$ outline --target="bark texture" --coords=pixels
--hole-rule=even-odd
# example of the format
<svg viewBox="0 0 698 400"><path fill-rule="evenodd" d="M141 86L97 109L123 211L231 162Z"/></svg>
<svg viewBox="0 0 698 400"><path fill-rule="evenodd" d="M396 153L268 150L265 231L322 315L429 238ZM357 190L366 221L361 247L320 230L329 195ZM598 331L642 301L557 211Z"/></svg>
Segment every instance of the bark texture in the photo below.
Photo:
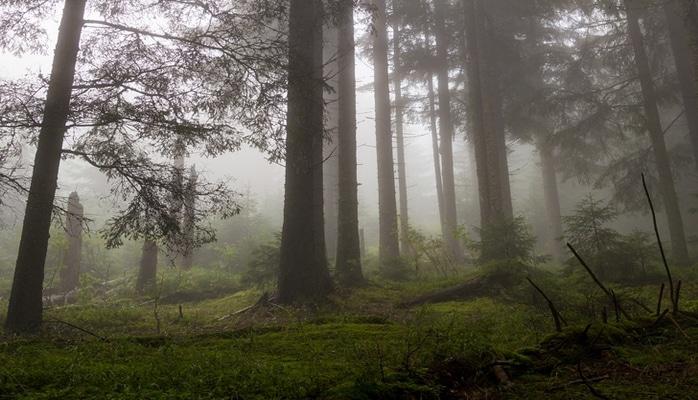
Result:
<svg viewBox="0 0 698 400"><path fill-rule="evenodd" d="M444 0L435 0L436 33L438 70L437 75L438 84L440 143L443 201L443 209L444 215L442 227L442 233L447 246L450 257L457 262L461 262L463 258L462 250L457 236L458 224L455 189L455 183L453 153L453 137L454 129L451 111L451 96L449 84L449 59L448 55L449 45L448 35L445 24L446 5Z"/></svg>
<svg viewBox="0 0 698 400"><path fill-rule="evenodd" d="M331 290L331 282L325 256L322 179L323 118L322 43L321 2L317 0L292 0L290 5L289 74L287 128L286 184L279 275L279 302L286 303L321 298Z"/></svg>
<svg viewBox="0 0 698 400"><path fill-rule="evenodd" d="M357 146L356 141L356 90L355 67L355 52L353 2L349 0L345 0L340 4L338 47L338 102L339 108L338 117L338 142L339 196L336 268L337 278L340 285L347 287L361 285L364 281L361 262L361 245L358 218Z"/></svg>
<svg viewBox="0 0 698 400"><path fill-rule="evenodd" d="M338 161L338 122L339 115L338 92L339 88L338 53L338 27L331 21L325 28L323 51L324 55L324 75L328 89L324 93L324 101L326 105L325 116L325 136L323 165L325 226L325 238L328 256L334 257L337 251L338 191L339 180Z"/></svg>
<svg viewBox="0 0 698 400"><path fill-rule="evenodd" d="M42 319L42 292L46 254L63 142L69 110L86 2L85 0L66 0L59 29L58 40L54 56L41 129L39 134L32 176L23 224L18 255L5 325L6 330L10 333L34 333L39 330Z"/></svg>
<svg viewBox="0 0 698 400"><path fill-rule="evenodd" d="M562 219L554 154L553 148L550 144L543 140L539 140L537 144L538 151L540 158L547 221L547 234L548 250L555 260L559 261L563 261L563 250L561 242L563 235Z"/></svg>
<svg viewBox="0 0 698 400"><path fill-rule="evenodd" d="M389 80L387 26L386 5L386 0L373 0L375 33L373 38L374 82L376 137L379 201L379 256L380 264L384 265L396 262L400 255L399 249L397 211L391 125L391 112Z"/></svg>

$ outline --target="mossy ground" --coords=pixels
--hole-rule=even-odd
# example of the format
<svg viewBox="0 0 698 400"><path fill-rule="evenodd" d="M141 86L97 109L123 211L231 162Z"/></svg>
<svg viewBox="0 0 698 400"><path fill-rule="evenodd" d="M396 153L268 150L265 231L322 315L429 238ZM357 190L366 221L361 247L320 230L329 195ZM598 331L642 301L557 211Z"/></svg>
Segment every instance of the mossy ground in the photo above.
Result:
<svg viewBox="0 0 698 400"><path fill-rule="evenodd" d="M570 361L559 354L544 363L532 359L530 354L540 354L541 343L551 343L554 328L547 309L534 301L533 294L529 294L444 303L407 309L396 306L404 300L460 282L463 278L422 283L382 283L349 292L337 292L326 306L295 308L269 306L236 315L231 314L256 302L262 291L246 290L213 299L180 304L162 304L147 298L132 301L123 296L96 303L94 299L75 305L47 309L45 316L47 323L41 336L29 339L0 338L0 399L71 399L94 398L125 399L441 399L445 398L504 399L594 399L588 387L579 381L578 366L587 378L605 377L592 385L595 390L612 399L694 399L698 390L698 327L689 320L667 321L647 335L629 329L630 322L605 325L596 320L587 334L609 346L593 356L582 354ZM590 322L572 305L561 306L572 326L565 332L579 332ZM491 364L497 361L511 363L512 386L504 387L491 373ZM655 286L625 289L625 293L650 304L656 296ZM698 304L698 286L684 285L685 308ZM104 341L59 322L68 322L104 338ZM569 293L570 298L584 293Z"/></svg>

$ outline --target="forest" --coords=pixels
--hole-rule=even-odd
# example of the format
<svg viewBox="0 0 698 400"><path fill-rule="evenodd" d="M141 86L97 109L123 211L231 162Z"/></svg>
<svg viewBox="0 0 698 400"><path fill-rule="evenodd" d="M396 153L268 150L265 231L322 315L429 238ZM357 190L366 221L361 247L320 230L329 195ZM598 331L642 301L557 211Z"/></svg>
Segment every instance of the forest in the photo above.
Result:
<svg viewBox="0 0 698 400"><path fill-rule="evenodd" d="M694 0L1 0L0 13L0 399L388 399L698 399L698 3Z"/></svg>

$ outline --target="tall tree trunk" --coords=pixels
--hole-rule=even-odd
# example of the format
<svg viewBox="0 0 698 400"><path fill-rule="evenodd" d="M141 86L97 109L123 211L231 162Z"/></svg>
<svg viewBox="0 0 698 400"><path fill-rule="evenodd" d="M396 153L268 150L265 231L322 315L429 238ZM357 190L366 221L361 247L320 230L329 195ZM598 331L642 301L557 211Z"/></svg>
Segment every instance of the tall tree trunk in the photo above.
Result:
<svg viewBox="0 0 698 400"><path fill-rule="evenodd" d="M68 117L86 0L66 0L59 29L58 41L56 46L41 129L39 135L33 171L24 219L22 232L5 327L9 333L33 333L39 331L42 318L42 293L45 263L52 214L64 136L66 131L66 122Z"/></svg>
<svg viewBox="0 0 698 400"><path fill-rule="evenodd" d="M688 265L688 253L683 222L672 174L670 161L666 146L658 108L656 95L649 62L646 52L642 32L640 27L637 2L633 0L625 0L629 38L633 47L643 95L646 122L658 171L660 187L668 220L672 244L673 256L676 262L682 265Z"/></svg>
<svg viewBox="0 0 698 400"><path fill-rule="evenodd" d="M381 266L396 262L400 258L398 235L397 210L395 188L395 180L391 126L391 111L389 81L386 0L373 0L375 11L374 24L375 32L373 40L375 113L379 203L379 258Z"/></svg>
<svg viewBox="0 0 698 400"><path fill-rule="evenodd" d="M153 289L156 283L158 258L158 247L156 242L150 239L146 239L143 246L136 286L136 293L143 294Z"/></svg>
<svg viewBox="0 0 698 400"><path fill-rule="evenodd" d="M674 59L685 111L685 117L687 121L689 137L692 145L694 161L694 165L698 170L698 86L696 83L694 72L691 66L690 53L688 37L688 33L683 22L684 16L678 0L666 0L663 6Z"/></svg>
<svg viewBox="0 0 698 400"><path fill-rule="evenodd" d="M345 287L357 286L364 282L361 263L361 245L358 218L358 183L357 178L356 107L355 51L353 4L353 0L343 0L340 4L339 16L338 65L339 80L338 91L339 118L338 133L339 189L338 228L337 236L338 240L336 263L337 278L340 284Z"/></svg>
<svg viewBox="0 0 698 400"><path fill-rule="evenodd" d="M324 145L323 170L324 182L325 238L328 256L334 257L337 251L338 217L338 148L338 116L339 112L338 97L339 76L338 65L338 27L330 21L325 28L323 52L324 56L324 74L327 85L332 89L324 91L324 95L326 107L326 116L325 123L326 139Z"/></svg>
<svg viewBox="0 0 698 400"><path fill-rule="evenodd" d="M429 102L430 124L432 143L433 156L435 175L436 187L440 225L443 233L445 230L444 224L443 195L442 176L438 133L437 122L437 117L435 105L435 94L433 82L433 74L430 73L427 81Z"/></svg>
<svg viewBox="0 0 698 400"><path fill-rule="evenodd" d="M467 66L470 97L472 137L474 146L480 196L481 226L485 228L499 225L513 219L513 211L510 187L506 144L502 114L502 103L498 81L498 68L495 50L490 38L494 34L489 16L486 12L484 2L480 0L463 0L466 16L466 31L468 54ZM498 259L502 254L497 254L495 249L482 248L482 260Z"/></svg>
<svg viewBox="0 0 698 400"><path fill-rule="evenodd" d="M78 288L81 263L82 237L82 232L84 217L84 211L77 192L72 192L69 197L65 218L65 231L68 241L68 245L64 257L64 263L60 273L61 282L60 286L63 293L68 292Z"/></svg>
<svg viewBox="0 0 698 400"><path fill-rule="evenodd" d="M537 147L540 158L545 203L547 218L548 250L556 261L562 261L563 255L561 241L563 234L561 211L556 170L553 149L551 145L543 140L538 140Z"/></svg>
<svg viewBox="0 0 698 400"><path fill-rule="evenodd" d="M289 48L289 68L287 130L286 185L279 274L279 300L284 303L321 298L331 290L331 282L325 256L324 229L322 201L322 141L323 131L322 54L321 50L322 26L321 2L317 0L292 0L290 5Z"/></svg>
<svg viewBox="0 0 698 400"><path fill-rule="evenodd" d="M400 25L397 6L398 0L393 0L394 25L393 26L393 79L395 114L395 121L397 157L399 196L399 206L400 240L401 250L403 254L411 254L411 247L409 237L409 225L406 168L404 136L404 100L402 96L402 85L400 43Z"/></svg>
<svg viewBox="0 0 698 400"><path fill-rule="evenodd" d="M444 214L443 235L451 258L458 262L462 262L463 255L457 234L458 228L458 223L456 203L453 152L453 137L454 129L451 112L451 96L449 84L449 62L448 58L449 42L445 24L445 5L444 0L435 0L437 59L438 68L437 72L439 107L440 146L442 169L443 206Z"/></svg>

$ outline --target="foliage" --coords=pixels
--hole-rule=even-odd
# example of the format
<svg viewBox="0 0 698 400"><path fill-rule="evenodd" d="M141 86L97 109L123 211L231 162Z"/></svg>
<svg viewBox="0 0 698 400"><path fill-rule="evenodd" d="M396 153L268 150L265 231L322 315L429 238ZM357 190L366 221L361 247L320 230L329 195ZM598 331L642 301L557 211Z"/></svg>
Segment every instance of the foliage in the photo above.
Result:
<svg viewBox="0 0 698 400"><path fill-rule="evenodd" d="M251 257L247 265L247 269L243 273L241 282L245 285L251 285L261 287L265 287L271 285L275 285L278 279L280 258L280 235L277 234L275 240L270 242L264 243L257 246L252 251Z"/></svg>
<svg viewBox="0 0 698 400"><path fill-rule="evenodd" d="M480 262L486 262L497 260L517 260L525 263L534 262L535 260L534 252L536 240L529 226L523 217L519 216L512 219L503 221L480 228L479 231L481 237L480 242L475 245L480 254Z"/></svg>

